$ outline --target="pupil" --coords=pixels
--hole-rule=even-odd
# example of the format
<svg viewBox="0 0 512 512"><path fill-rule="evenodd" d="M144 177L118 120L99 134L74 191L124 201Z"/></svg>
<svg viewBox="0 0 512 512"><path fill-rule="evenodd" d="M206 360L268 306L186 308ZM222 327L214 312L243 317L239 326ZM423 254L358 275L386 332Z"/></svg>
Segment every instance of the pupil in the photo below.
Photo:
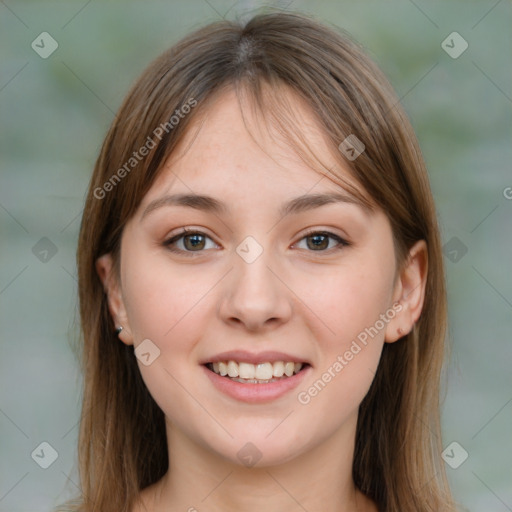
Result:
<svg viewBox="0 0 512 512"><path fill-rule="evenodd" d="M319 249L323 249L327 248L328 244L328 237L324 235L314 235L309 238L309 240L311 240L313 244L312 248L311 246L308 248Z"/></svg>
<svg viewBox="0 0 512 512"><path fill-rule="evenodd" d="M204 248L204 237L201 235L196 234L194 235L187 235L184 240L185 244L186 249L191 249Z"/></svg>

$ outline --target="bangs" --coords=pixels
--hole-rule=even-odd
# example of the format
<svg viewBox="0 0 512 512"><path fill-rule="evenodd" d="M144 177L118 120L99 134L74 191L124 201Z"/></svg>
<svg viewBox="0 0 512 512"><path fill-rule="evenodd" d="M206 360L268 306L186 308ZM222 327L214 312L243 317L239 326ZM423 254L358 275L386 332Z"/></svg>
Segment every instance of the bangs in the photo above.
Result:
<svg viewBox="0 0 512 512"><path fill-rule="evenodd" d="M332 132L308 101L299 91L279 80L252 77L234 81L227 81L216 88L197 108L187 127L187 131L181 134L180 140L175 140L174 150L166 152L167 158L171 157L174 162L183 157L191 148L196 138L207 121L208 113L222 96L230 91L235 92L245 129L253 141L279 168L283 166L268 151L265 142L269 140L274 144L292 151L303 163L318 174L319 178L310 191L323 179L327 179L342 189L367 211L373 212L377 205L360 180L351 161L345 158L339 149L339 141L343 134ZM328 148L328 154L318 151L319 142ZM157 174L161 173L167 161L163 159ZM250 123L248 114L256 121Z"/></svg>

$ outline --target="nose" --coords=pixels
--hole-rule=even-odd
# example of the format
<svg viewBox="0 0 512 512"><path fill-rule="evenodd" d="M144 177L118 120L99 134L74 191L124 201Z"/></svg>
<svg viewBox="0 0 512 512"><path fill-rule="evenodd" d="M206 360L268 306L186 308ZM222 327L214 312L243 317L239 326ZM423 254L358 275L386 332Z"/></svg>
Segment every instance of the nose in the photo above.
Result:
<svg viewBox="0 0 512 512"><path fill-rule="evenodd" d="M234 253L234 268L228 275L228 279L224 280L221 300L219 309L219 313L223 321L232 325L252 332L265 331L273 329L289 321L293 308L291 292L283 280L274 269L270 268L264 252L256 261L249 263Z"/></svg>

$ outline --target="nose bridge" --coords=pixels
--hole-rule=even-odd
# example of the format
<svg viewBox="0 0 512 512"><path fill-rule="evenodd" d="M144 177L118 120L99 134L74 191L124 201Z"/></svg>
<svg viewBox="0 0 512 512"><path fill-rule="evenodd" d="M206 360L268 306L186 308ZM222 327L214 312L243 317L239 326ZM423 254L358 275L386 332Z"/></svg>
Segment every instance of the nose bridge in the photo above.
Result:
<svg viewBox="0 0 512 512"><path fill-rule="evenodd" d="M275 296L276 291L275 277L269 269L271 262L267 254L261 254L258 258L253 261L249 262L239 257L235 259L234 275L236 282L236 287L242 295L246 294L250 297L264 299L268 300Z"/></svg>
<svg viewBox="0 0 512 512"><path fill-rule="evenodd" d="M286 288L273 271L269 270L273 265L271 249L265 248L252 237L247 237L237 247L233 257L233 270L229 281L226 285L221 307L221 314L224 320L243 324L249 329L254 330L262 327L271 321L275 323L281 323L287 320L291 313L291 307L290 298Z"/></svg>

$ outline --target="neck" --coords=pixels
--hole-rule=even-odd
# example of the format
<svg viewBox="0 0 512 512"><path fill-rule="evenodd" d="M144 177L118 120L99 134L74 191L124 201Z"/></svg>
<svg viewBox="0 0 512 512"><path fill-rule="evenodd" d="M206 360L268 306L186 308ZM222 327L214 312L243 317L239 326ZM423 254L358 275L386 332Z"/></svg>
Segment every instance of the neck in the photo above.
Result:
<svg viewBox="0 0 512 512"><path fill-rule="evenodd" d="M169 470L161 480L143 492L144 509L150 512L169 511L198 512L203 509L212 512L238 512L242 510L249 512L299 512L315 510L326 512L359 512L376 511L372 502L355 488L352 478L352 466L356 417L349 428L337 432L313 448L278 465L263 467L247 467L235 463L196 443L173 425L167 423L167 434L170 457Z"/></svg>

